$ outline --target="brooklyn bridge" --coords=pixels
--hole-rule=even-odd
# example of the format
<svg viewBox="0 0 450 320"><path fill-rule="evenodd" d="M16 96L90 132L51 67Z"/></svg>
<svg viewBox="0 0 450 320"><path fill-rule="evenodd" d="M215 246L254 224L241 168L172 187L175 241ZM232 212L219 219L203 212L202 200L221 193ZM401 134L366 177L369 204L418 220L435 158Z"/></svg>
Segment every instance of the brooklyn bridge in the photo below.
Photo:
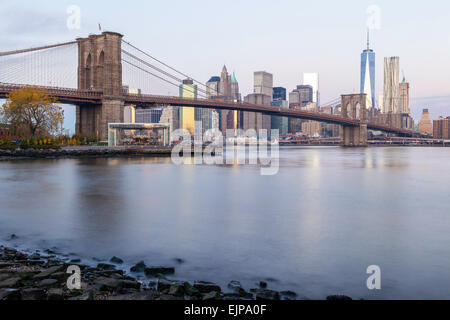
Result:
<svg viewBox="0 0 450 320"><path fill-rule="evenodd" d="M123 39L123 35L113 32L104 32L99 35L92 35L69 42L0 53L0 98L5 98L12 91L31 85L43 88L60 103L76 105L76 134L88 136L96 136L105 141L108 135L108 123L122 123L124 119L124 106L134 105L140 108L154 108L158 106L176 106L254 112L270 115L318 121L341 126L341 140L343 146L367 146L367 130L380 131L407 137L413 136L414 132L369 121L367 115L365 94L345 94L340 97L341 113L337 115L238 102L207 99L205 89L199 88L198 98L189 99L166 95L154 95L145 93L133 94L124 91L124 71L126 67L128 81L146 82L150 78L177 86L183 81L174 72L189 77L166 64L171 73L153 65L152 60L160 61L149 54ZM69 49L76 47L78 70L65 70L71 66L65 60ZM72 74L76 84L72 87L64 85L70 82L68 74ZM204 87L203 83L196 81Z"/></svg>

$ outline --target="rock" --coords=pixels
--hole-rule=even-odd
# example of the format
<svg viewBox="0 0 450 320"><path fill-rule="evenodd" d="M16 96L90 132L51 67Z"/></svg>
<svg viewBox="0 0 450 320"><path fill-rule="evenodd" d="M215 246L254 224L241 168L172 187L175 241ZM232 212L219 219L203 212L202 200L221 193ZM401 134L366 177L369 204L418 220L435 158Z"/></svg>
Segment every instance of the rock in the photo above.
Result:
<svg viewBox="0 0 450 320"><path fill-rule="evenodd" d="M216 300L220 298L220 293L215 291L214 291L207 293L203 294L203 300L205 301L212 300Z"/></svg>
<svg viewBox="0 0 450 320"><path fill-rule="evenodd" d="M168 294L174 296L184 296L185 292L185 289L183 284L177 283L172 285L171 285L169 289Z"/></svg>
<svg viewBox="0 0 450 320"><path fill-rule="evenodd" d="M175 281L171 281L163 278L159 278L161 279L158 279L157 287L157 291L163 293L168 293L172 285L176 283Z"/></svg>
<svg viewBox="0 0 450 320"><path fill-rule="evenodd" d="M54 301L57 300L64 300L64 296L63 291L62 289L54 288L53 289L49 289L47 293L47 299L50 300Z"/></svg>
<svg viewBox="0 0 450 320"><path fill-rule="evenodd" d="M38 283L38 287L41 288L49 288L53 287L58 286L58 281L55 279L44 279Z"/></svg>
<svg viewBox="0 0 450 320"><path fill-rule="evenodd" d="M180 258L176 258L175 260L174 258L175 262L177 262L178 264L182 264L186 262L184 260Z"/></svg>
<svg viewBox="0 0 450 320"><path fill-rule="evenodd" d="M167 275L170 275L175 273L175 268L171 267L146 267L144 271L147 276Z"/></svg>
<svg viewBox="0 0 450 320"><path fill-rule="evenodd" d="M90 301L94 300L94 291L92 290L88 290L88 291L84 293L80 292L78 292L79 294L68 299L68 300L83 301Z"/></svg>
<svg viewBox="0 0 450 320"><path fill-rule="evenodd" d="M102 277L97 279L94 282L98 287L100 291L117 291L123 288L123 282L122 280L109 278Z"/></svg>
<svg viewBox="0 0 450 320"><path fill-rule="evenodd" d="M202 295L199 290L190 284L191 283L185 282L184 285L185 294L188 296L193 297L195 297L199 298L203 296Z"/></svg>
<svg viewBox="0 0 450 320"><path fill-rule="evenodd" d="M199 293L207 293L215 291L220 293L222 291L220 287L220 286L217 285L213 283L201 281L196 281L194 284L194 288L195 288L201 292Z"/></svg>
<svg viewBox="0 0 450 320"><path fill-rule="evenodd" d="M123 260L115 256L111 258L110 261L112 263L119 264L123 264L124 262Z"/></svg>
<svg viewBox="0 0 450 320"><path fill-rule="evenodd" d="M79 258L75 259L72 259L68 262L71 263L81 263L81 259L77 259Z"/></svg>
<svg viewBox="0 0 450 320"><path fill-rule="evenodd" d="M114 270L117 268L113 265L104 263L99 263L97 266L98 269L103 270Z"/></svg>
<svg viewBox="0 0 450 320"><path fill-rule="evenodd" d="M3 300L14 301L21 300L21 294L19 290L17 289L0 289L0 301Z"/></svg>
<svg viewBox="0 0 450 320"><path fill-rule="evenodd" d="M40 273L34 276L33 278L37 280L47 278L53 274L58 272L59 271L63 269L63 266L61 265L59 266L55 266L43 271Z"/></svg>
<svg viewBox="0 0 450 320"><path fill-rule="evenodd" d="M124 288L131 289L135 289L139 290L141 287L141 283L140 283L137 281L126 280L122 280L122 287Z"/></svg>
<svg viewBox="0 0 450 320"><path fill-rule="evenodd" d="M266 282L262 281L259 283L259 287L263 289L266 289L268 285Z"/></svg>
<svg viewBox="0 0 450 320"><path fill-rule="evenodd" d="M20 283L21 278L19 277L11 277L13 278L9 278L0 282L0 288L16 288Z"/></svg>
<svg viewBox="0 0 450 320"><path fill-rule="evenodd" d="M38 253L36 252L34 253L28 257L29 259L33 260L37 260L41 259L41 255Z"/></svg>
<svg viewBox="0 0 450 320"><path fill-rule="evenodd" d="M18 238L18 236L14 234L11 234L9 238L9 240L14 240Z"/></svg>
<svg viewBox="0 0 450 320"><path fill-rule="evenodd" d="M67 273L62 272L59 272L51 274L52 279L55 279L59 281L60 282L66 282L68 278L70 275Z"/></svg>
<svg viewBox="0 0 450 320"><path fill-rule="evenodd" d="M153 292L137 292L139 293L134 293L121 295L115 296L110 296L106 299L108 300L119 301L147 301L154 300L157 295Z"/></svg>
<svg viewBox="0 0 450 320"><path fill-rule="evenodd" d="M4 262L0 263L0 270L2 269L11 268L9 267L14 267L15 265L15 263L9 263Z"/></svg>
<svg viewBox="0 0 450 320"><path fill-rule="evenodd" d="M280 295L291 298L295 298L297 297L297 293L296 293L292 291L283 291L279 293L282 294Z"/></svg>
<svg viewBox="0 0 450 320"><path fill-rule="evenodd" d="M333 296L329 296L325 299L328 301L350 301L353 299L349 297L344 295L331 295Z"/></svg>
<svg viewBox="0 0 450 320"><path fill-rule="evenodd" d="M272 290L262 289L256 293L256 300L263 301L280 300L280 294L277 292Z"/></svg>
<svg viewBox="0 0 450 320"><path fill-rule="evenodd" d="M31 288L29 289L25 289L21 291L22 299L23 300L45 300L46 298L45 290L36 288Z"/></svg>
<svg viewBox="0 0 450 320"><path fill-rule="evenodd" d="M253 294L246 292L242 287L241 283L238 281L232 281L228 284L228 288L229 288L233 290L235 295L241 298L249 299L253 298Z"/></svg>
<svg viewBox="0 0 450 320"><path fill-rule="evenodd" d="M139 262L134 266L130 268L130 270L131 272L140 273L145 271L146 266L144 262L145 261L141 261Z"/></svg>

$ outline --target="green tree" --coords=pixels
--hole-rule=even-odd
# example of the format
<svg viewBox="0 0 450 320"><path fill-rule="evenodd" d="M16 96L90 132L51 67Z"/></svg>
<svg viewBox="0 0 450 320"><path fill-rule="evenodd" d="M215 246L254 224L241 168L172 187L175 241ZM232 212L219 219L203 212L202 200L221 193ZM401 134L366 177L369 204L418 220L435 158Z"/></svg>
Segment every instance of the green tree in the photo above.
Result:
<svg viewBox="0 0 450 320"><path fill-rule="evenodd" d="M56 105L57 100L49 96L47 91L37 87L28 86L21 89L11 92L8 96L5 104L0 109L0 115L3 122L10 125L11 133L17 137L46 136L60 133L63 129L64 111L60 106Z"/></svg>

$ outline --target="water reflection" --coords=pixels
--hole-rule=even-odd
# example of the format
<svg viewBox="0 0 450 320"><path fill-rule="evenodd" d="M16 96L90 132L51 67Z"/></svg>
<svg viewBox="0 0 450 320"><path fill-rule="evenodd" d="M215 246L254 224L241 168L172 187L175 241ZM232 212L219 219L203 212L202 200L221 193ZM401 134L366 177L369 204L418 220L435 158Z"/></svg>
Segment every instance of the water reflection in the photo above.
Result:
<svg viewBox="0 0 450 320"><path fill-rule="evenodd" d="M447 183L449 176L449 149L431 148L375 148L361 149L300 147L280 149L280 172L274 176L260 176L259 166L174 166L168 158L129 158L25 161L0 163L0 238L5 240L10 232L20 235L17 245L28 247L56 246L63 251L77 253L83 258L120 256L130 264L143 259L152 264L172 264L174 258L182 258L188 262L177 268L177 277L215 281L225 286L229 280L239 279L249 288L258 280L272 278L278 280L269 284L275 289L290 289L312 298L322 298L328 294L340 293L363 298L450 298L450 257L447 253L447 244L450 240L450 218L447 213L450 200ZM383 291L375 293L367 291L365 269L372 264L381 265L383 272Z"/></svg>

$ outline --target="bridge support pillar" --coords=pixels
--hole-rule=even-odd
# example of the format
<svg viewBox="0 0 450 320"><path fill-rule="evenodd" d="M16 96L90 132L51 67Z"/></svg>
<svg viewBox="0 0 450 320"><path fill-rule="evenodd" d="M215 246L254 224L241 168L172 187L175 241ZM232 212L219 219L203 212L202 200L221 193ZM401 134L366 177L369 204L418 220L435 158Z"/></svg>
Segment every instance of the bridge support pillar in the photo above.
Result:
<svg viewBox="0 0 450 320"><path fill-rule="evenodd" d="M358 126L343 126L341 131L342 133L342 146L347 147L366 147L367 145L367 124L362 124Z"/></svg>

